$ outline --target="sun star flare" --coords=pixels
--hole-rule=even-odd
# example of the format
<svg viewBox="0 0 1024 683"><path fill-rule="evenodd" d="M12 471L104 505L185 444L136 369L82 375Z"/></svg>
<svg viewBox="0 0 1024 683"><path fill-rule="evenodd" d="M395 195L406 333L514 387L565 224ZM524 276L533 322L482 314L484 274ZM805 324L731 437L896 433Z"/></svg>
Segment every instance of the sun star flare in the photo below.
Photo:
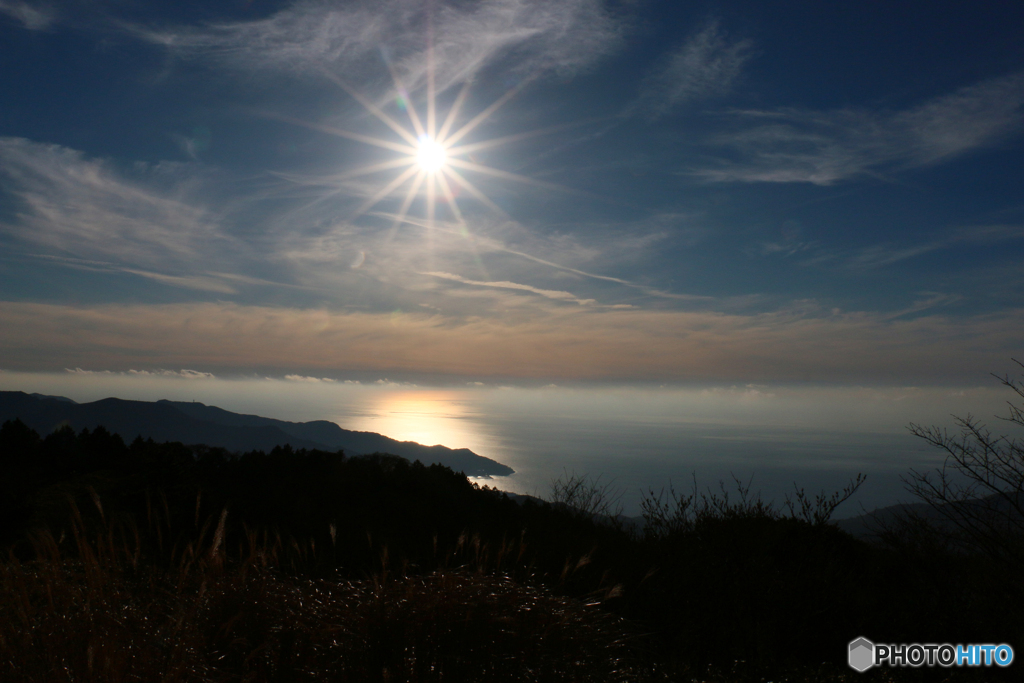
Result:
<svg viewBox="0 0 1024 683"><path fill-rule="evenodd" d="M447 161L447 152L445 146L433 138L428 136L422 136L419 141L416 156L418 165L421 170L430 173L434 173L444 168Z"/></svg>
<svg viewBox="0 0 1024 683"><path fill-rule="evenodd" d="M467 80L444 116L438 116L432 69L428 69L425 105L426 117L421 119L412 96L407 90L392 65L388 63L396 95L390 98L407 117L410 129L386 112L387 106L377 104L335 74L324 70L324 75L361 104L367 112L398 136L388 139L282 116L272 116L284 121L393 152L398 152L400 156L347 171L332 177L334 182L395 170L399 173L375 191L348 215L349 221L368 213L380 202L401 197L400 205L392 216L391 235L403 224L417 200L422 199L427 226L433 228L440 206L459 225L461 234L469 235L463 211L459 206L459 196L474 199L502 217L508 215L480 189L464 176L465 172L562 191L566 188L478 163L470 154L520 140L552 133L566 126L555 126L466 144L461 141L529 84L534 77L524 78L488 106L460 126L455 125L469 92L472 79Z"/></svg>

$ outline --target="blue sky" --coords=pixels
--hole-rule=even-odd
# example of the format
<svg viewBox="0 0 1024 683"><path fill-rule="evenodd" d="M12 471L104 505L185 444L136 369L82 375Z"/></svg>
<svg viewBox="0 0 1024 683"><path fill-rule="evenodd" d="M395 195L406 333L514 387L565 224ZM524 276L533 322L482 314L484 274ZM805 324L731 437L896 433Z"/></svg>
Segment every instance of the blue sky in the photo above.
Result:
<svg viewBox="0 0 1024 683"><path fill-rule="evenodd" d="M1020 355L1024 326L1024 7L1017 3L792 3L488 0L481 2L31 2L0 0L0 367L17 371L181 369L222 374L503 382L919 384L978 384ZM436 106L435 137L459 135L441 172L429 175L394 147L413 144L427 122L432 80Z"/></svg>

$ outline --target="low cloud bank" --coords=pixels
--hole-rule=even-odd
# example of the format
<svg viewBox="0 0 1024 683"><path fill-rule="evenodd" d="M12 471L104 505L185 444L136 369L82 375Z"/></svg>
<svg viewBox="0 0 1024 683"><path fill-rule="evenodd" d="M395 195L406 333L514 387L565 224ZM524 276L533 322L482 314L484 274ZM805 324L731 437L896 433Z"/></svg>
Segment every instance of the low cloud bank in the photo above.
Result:
<svg viewBox="0 0 1024 683"><path fill-rule="evenodd" d="M553 309L513 321L416 313L376 313L246 306L220 302L158 305L105 305L84 307L5 301L0 304L0 324L5 330L0 346L6 369L42 371L76 367L110 369L201 368L205 371L249 372L254 368L280 368L283 374L326 377L345 372L375 372L392 377L426 373L478 379L500 377L556 381L560 379L626 382L774 382L975 384L1020 353L1019 310L962 320L934 314L909 319L862 312L845 313L808 308L743 315L711 312Z"/></svg>

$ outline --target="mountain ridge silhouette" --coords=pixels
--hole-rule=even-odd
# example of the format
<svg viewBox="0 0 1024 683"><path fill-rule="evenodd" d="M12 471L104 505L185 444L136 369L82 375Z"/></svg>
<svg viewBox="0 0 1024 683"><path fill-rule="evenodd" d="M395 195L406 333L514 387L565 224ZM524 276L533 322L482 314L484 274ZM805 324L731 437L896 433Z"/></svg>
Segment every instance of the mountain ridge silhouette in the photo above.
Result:
<svg viewBox="0 0 1024 683"><path fill-rule="evenodd" d="M342 450L348 455L360 455L378 452L396 455L430 464L438 463L471 476L503 476L515 473L512 468L464 448L454 449L439 445L428 446L408 441L399 441L376 433L347 430L330 421L294 422L237 413L199 403L162 400L151 402L109 398L87 403L77 403L64 397L32 395L23 392L0 391L0 423L17 418L44 436L62 425L68 425L76 431L101 425L129 442L138 436L159 441L174 441L220 447L236 452L259 450L268 451L277 446L333 451Z"/></svg>

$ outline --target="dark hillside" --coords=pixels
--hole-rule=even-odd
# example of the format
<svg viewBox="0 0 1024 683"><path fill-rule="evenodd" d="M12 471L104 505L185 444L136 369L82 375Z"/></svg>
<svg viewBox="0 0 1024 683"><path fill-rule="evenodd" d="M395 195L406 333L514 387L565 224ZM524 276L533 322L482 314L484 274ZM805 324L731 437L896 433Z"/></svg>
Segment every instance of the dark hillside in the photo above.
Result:
<svg viewBox="0 0 1024 683"><path fill-rule="evenodd" d="M137 439L130 444L105 429L59 429L43 438L19 421L0 427L0 541L9 557L0 577L0 667L34 673L9 680L55 680L46 673L56 660L77 674L61 680L150 680L154 671L177 670L168 680L533 681L829 681L1010 680L1014 670L881 670L855 675L845 665L846 644L861 634L878 642L1021 642L1020 592L985 558L923 545L881 546L860 542L832 525L781 514L767 503L710 498L691 515L665 517L658 533L626 532L568 508L530 500L520 503L440 465L428 466L386 453L360 456L286 446L236 455L223 448Z"/></svg>
<svg viewBox="0 0 1024 683"><path fill-rule="evenodd" d="M323 444L293 438L271 425L245 427L220 425L191 417L169 405L109 398L89 403L79 404L51 398L40 399L21 392L0 392L0 420L19 419L42 434L50 433L60 426L67 425L77 432L83 429L93 429L101 425L129 442L139 436L161 442L172 441L213 444L233 451L268 450L275 446L290 443L296 447L315 448Z"/></svg>
<svg viewBox="0 0 1024 683"><path fill-rule="evenodd" d="M219 408L198 403L159 401L171 405L188 415L216 424L252 427L274 426L295 439L321 444L322 448L334 450L340 449L352 455L384 452L427 463L440 463L471 476L501 476L513 474L512 468L474 453L466 448L453 449L440 445L429 446L407 441L402 442L376 433L346 430L331 422L323 420L297 423L250 415L237 414ZM302 447L290 441L292 447Z"/></svg>
<svg viewBox="0 0 1024 683"><path fill-rule="evenodd" d="M159 442L172 441L221 447L233 452L258 450L269 451L278 446L288 445L295 449L343 450L350 455L385 452L428 463L439 463L472 476L498 476L512 474L511 468L466 449L451 449L441 445L427 446L411 442L400 442L378 434L345 430L330 422L295 423L249 415L242 415L199 403L174 402L164 400L155 402L129 401L113 398L81 404L57 397L38 397L20 392L0 392L0 422L17 418L41 434L48 434L61 425L68 425L74 430L93 429L100 425L129 442L139 436Z"/></svg>

